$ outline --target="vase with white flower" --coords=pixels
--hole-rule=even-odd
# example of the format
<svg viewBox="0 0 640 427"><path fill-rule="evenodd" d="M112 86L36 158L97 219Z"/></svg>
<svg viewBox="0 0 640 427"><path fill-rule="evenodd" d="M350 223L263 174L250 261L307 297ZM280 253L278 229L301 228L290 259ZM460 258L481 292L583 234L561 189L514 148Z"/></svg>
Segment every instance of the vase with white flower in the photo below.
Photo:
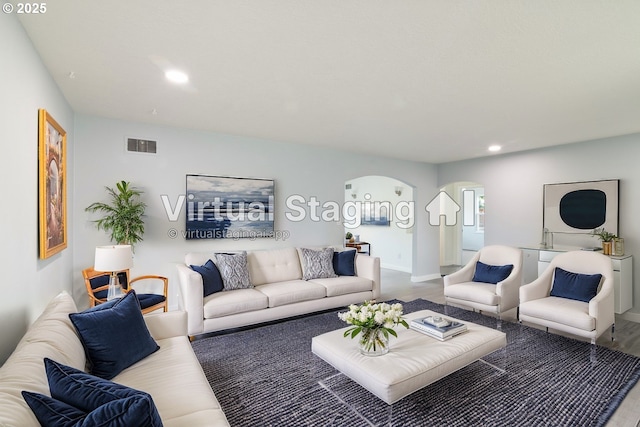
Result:
<svg viewBox="0 0 640 427"><path fill-rule="evenodd" d="M390 336L397 337L397 333L393 328L397 325L402 325L407 328L409 327L408 323L402 318L403 310L402 304L398 303L393 304L383 303L377 303L374 301L366 301L361 305L350 305L347 312L338 313L339 318L349 324L354 326L344 331L344 337L350 336L352 339L359 335L359 345L360 351L363 355L372 356L378 356L388 353L389 349L389 340Z"/></svg>

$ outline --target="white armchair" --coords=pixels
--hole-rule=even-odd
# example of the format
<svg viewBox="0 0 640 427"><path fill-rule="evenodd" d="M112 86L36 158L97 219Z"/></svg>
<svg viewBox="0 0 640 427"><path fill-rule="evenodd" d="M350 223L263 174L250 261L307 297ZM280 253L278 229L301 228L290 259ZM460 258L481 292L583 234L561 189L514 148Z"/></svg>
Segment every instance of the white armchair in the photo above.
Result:
<svg viewBox="0 0 640 427"><path fill-rule="evenodd" d="M477 310L495 313L501 319L501 314L518 306L519 290L522 283L522 269L523 257L521 249L500 245L484 246L461 270L444 277L444 292L446 304L450 303L467 306ZM473 281L475 275L478 262L493 267L512 265L513 267L507 277L494 283Z"/></svg>
<svg viewBox="0 0 640 427"><path fill-rule="evenodd" d="M536 280L520 288L520 301L519 320L530 323L565 332L590 339L592 343L611 326L612 336L615 319L614 310L614 277L610 258L599 253L582 251L572 251L557 255L551 262L549 266ZM596 281L592 289L597 294L586 302L566 297L552 296L556 268L582 275L603 275L598 284ZM575 280L575 289L583 293L584 285L588 280L583 276L577 276ZM559 294L556 289L553 294Z"/></svg>

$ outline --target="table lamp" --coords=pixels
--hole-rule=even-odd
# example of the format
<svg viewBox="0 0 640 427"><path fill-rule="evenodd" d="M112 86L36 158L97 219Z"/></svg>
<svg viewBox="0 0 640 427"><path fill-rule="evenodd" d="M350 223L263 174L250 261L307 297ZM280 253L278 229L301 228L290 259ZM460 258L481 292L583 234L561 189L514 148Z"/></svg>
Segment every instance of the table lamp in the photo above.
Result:
<svg viewBox="0 0 640 427"><path fill-rule="evenodd" d="M110 277L107 300L111 300L122 296L117 276L118 272L129 269L133 266L133 259L131 245L112 245L110 246L100 246L96 247L95 253L94 270L104 272L110 272Z"/></svg>

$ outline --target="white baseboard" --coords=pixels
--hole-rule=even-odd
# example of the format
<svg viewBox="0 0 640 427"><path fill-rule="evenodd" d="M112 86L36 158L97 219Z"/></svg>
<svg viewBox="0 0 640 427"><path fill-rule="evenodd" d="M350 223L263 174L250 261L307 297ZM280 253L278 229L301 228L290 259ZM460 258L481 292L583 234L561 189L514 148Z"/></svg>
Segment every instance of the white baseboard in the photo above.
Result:
<svg viewBox="0 0 640 427"><path fill-rule="evenodd" d="M412 276L411 278L411 282L422 282L431 280L440 279L441 278L441 274L437 273L438 274L434 274L419 276Z"/></svg>
<svg viewBox="0 0 640 427"><path fill-rule="evenodd" d="M621 316L623 319L638 323L640 323L640 313L630 313L628 312L621 315Z"/></svg>
<svg viewBox="0 0 640 427"><path fill-rule="evenodd" d="M412 272L410 268L408 267L393 265L394 264L381 263L381 268L408 273Z"/></svg>

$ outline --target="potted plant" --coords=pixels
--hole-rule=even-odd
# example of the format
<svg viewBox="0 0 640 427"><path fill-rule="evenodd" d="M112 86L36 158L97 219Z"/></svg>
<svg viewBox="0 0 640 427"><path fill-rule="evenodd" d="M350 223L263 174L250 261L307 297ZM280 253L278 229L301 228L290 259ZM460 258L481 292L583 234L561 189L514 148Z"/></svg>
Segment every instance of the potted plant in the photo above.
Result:
<svg viewBox="0 0 640 427"><path fill-rule="evenodd" d="M88 212L101 212L106 215L102 218L94 221L98 229L102 229L110 233L110 239L118 244L127 244L133 246L143 240L144 228L144 223L143 218L146 204L139 200L143 192L135 187L131 186L129 182L121 181L116 184L116 189L105 187L111 199L111 203L94 202L85 209Z"/></svg>
<svg viewBox="0 0 640 427"><path fill-rule="evenodd" d="M598 237L602 242L603 254L607 255L611 255L612 246L612 242L617 236L614 234L607 231L603 228L597 228L593 230L592 235Z"/></svg>
<svg viewBox="0 0 640 427"><path fill-rule="evenodd" d="M347 232L345 236L345 238L347 241L352 243L354 240L353 234L351 232Z"/></svg>

